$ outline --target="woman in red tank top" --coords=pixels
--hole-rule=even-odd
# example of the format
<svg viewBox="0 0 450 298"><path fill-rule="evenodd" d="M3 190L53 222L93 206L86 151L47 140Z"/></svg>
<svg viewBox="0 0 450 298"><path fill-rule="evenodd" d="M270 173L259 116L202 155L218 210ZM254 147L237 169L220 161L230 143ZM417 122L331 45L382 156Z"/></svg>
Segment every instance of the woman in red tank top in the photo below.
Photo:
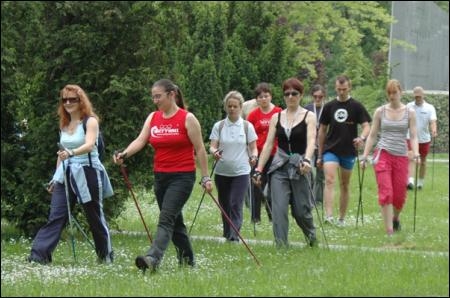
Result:
<svg viewBox="0 0 450 298"><path fill-rule="evenodd" d="M163 79L154 83L151 91L154 104L158 107L158 111L153 112L148 116L138 137L124 150L114 156L114 163L122 164L124 158L129 157L140 151L148 143L155 149L154 162L154 189L160 212L157 229L153 243L145 255L138 256L135 261L136 266L145 272L146 268L154 271L158 268L171 239L176 248L179 265L195 266L194 255L182 214L182 209L190 196L195 182L195 161L194 150L198 159L202 175L201 184L208 192L212 191L213 186L208 173L207 157L202 137L200 124L195 116L184 109L184 102L179 88L171 80ZM183 103L181 109L177 104Z"/></svg>

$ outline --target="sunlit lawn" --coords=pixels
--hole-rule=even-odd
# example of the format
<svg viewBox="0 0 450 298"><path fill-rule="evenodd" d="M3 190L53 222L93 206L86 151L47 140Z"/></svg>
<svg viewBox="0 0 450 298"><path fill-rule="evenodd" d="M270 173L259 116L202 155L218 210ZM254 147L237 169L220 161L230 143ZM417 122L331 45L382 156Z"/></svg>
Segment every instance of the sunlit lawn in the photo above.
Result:
<svg viewBox="0 0 450 298"><path fill-rule="evenodd" d="M430 170L425 188L418 192L415 201L413 192L408 192L408 200L401 217L403 230L391 239L386 238L377 201L376 190L372 167L366 170L362 194L364 221L356 226L356 217L359 194L356 170L353 174L351 199L346 228L339 228L327 225L323 227L329 245L327 249L316 211L314 211L320 247L313 249L305 246L304 238L291 216L289 239L292 245L289 249L276 249L272 243L273 238L271 226L263 209L261 225L250 225L248 209L245 208L245 219L241 234L261 265L260 267L244 245L225 243L221 237L221 223L219 210L209 196L205 196L192 231L192 239L197 261L196 269L179 268L176 260L174 247L170 245L160 268L156 274L141 274L134 265L134 258L148 249L149 242L137 211L131 198L125 211L113 226L113 243L116 259L113 265L98 265L93 251L89 244L79 235L76 242L77 263L73 259L66 232L53 257L54 262L47 266L27 263L25 259L29 252L31 240L17 236L13 228L2 222L2 296L445 296L449 296L448 251L449 246L448 163L436 163L432 189ZM148 227L154 234L158 213L150 187L147 191L135 190ZM201 188L197 186L184 211L186 226L190 228L202 195ZM416 204L416 224L414 233L414 200Z"/></svg>

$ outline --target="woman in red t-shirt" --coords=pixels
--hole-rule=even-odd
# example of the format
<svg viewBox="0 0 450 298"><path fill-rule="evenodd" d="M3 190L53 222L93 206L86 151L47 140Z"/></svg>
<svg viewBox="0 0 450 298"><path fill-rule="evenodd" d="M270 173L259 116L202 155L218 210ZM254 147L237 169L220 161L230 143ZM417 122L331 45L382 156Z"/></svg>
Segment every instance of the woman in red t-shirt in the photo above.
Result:
<svg viewBox="0 0 450 298"><path fill-rule="evenodd" d="M250 112L247 118L248 121L253 124L258 137L257 142L257 148L259 153L261 153L265 142L266 141L271 117L282 110L280 107L276 106L272 103L272 91L269 84L264 82L258 84L255 89L255 96L258 106L258 107ZM272 160L277 148L276 141L273 148L273 149L263 171L261 179L261 185L257 186L252 183L253 196L254 202L250 205L253 207L251 211L251 221L257 223L261 221L261 205L264 201L269 220L271 221L271 205L270 198L263 195L263 191L267 182L267 171L271 164Z"/></svg>
<svg viewBox="0 0 450 298"><path fill-rule="evenodd" d="M153 272L158 267L171 239L176 247L179 264L195 265L193 250L188 236L186 227L183 220L182 209L190 196L195 182L195 152L198 159L202 175L201 184L208 192L212 191L213 186L208 173L207 157L202 137L200 124L194 115L177 105L181 93L178 87L171 80L163 79L154 83L151 90L153 101L159 110L154 112L148 116L138 137L123 151L114 156L114 163L122 164L124 158L132 156L143 148L149 143L155 149L154 164L154 189L160 212L155 238L150 248L144 256L138 256L135 261L137 267L144 271L149 268Z"/></svg>

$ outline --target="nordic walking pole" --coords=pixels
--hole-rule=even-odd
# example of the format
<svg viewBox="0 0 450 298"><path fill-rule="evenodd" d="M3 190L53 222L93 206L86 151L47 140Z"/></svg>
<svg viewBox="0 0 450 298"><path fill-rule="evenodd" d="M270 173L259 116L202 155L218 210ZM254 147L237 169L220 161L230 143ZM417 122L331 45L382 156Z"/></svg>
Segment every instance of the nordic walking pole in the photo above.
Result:
<svg viewBox="0 0 450 298"><path fill-rule="evenodd" d="M262 266L261 265L259 261L255 255L249 247L233 223L220 204L214 196L210 193L208 193L215 203L219 208L222 214L233 229L237 234L249 252L253 257L258 266Z"/></svg>
<svg viewBox="0 0 450 298"><path fill-rule="evenodd" d="M151 245L153 241L150 233L148 229L144 219L138 203L134 193L132 189L132 187L125 169L125 165L123 164L120 165L120 170L123 176L128 189L131 194L143 224L150 242ZM116 151L115 154L116 156L118 153L118 151ZM124 158L124 157L125 156L121 157Z"/></svg>
<svg viewBox="0 0 450 298"><path fill-rule="evenodd" d="M203 192L202 196L197 209L192 223L188 233L190 236L191 232L191 231L194 225L198 214L202 203L204 199L206 192L206 187ZM219 160L215 160L212 167L210 175L211 179L213 174L218 161ZM219 153L220 154L224 151L222 150L220 150Z"/></svg>
<svg viewBox="0 0 450 298"><path fill-rule="evenodd" d="M74 260L76 262L77 262L76 255L75 247L75 243L73 231L72 216L71 217L70 204L69 198L68 183L67 176L65 162L61 160L63 168L64 183L66 199L67 206L68 216L70 231L70 235L71 239L72 249ZM67 149L59 143L57 143L58 146L60 150L68 151L67 150Z"/></svg>
<svg viewBox="0 0 450 298"><path fill-rule="evenodd" d="M81 226L74 216L71 213L71 217L73 221L73 222L75 225L79 230L82 234L93 249L95 250L95 247L91 240L90 240L88 236L82 228Z"/></svg>
<svg viewBox="0 0 450 298"><path fill-rule="evenodd" d="M358 225L359 213L361 209L361 219L362 225L364 224L363 219L363 212L362 193L362 189L364 178L365 168L362 169L362 174L360 174L360 164L359 153L358 151L357 158L358 177L359 185L359 197L357 213L356 222L356 228Z"/></svg>
<svg viewBox="0 0 450 298"><path fill-rule="evenodd" d="M125 167L123 164L120 166L120 170L123 176L129 190L133 198L134 202L139 214L142 221L148 237L150 242L151 245L153 241L150 233L148 229L144 219L138 203L134 193L132 189L132 187L125 169Z"/></svg>
<svg viewBox="0 0 450 298"><path fill-rule="evenodd" d="M433 137L433 142L432 147L433 145L432 154L432 159L433 157L432 166L432 189L434 189L434 175L435 159L435 137ZM417 185L417 182L416 183Z"/></svg>
<svg viewBox="0 0 450 298"><path fill-rule="evenodd" d="M418 170L419 158L415 158L416 165L415 166L415 180L414 197L414 217L413 228L413 232L415 232L416 220L416 215L417 197L417 188L418 188L417 184L418 174Z"/></svg>
<svg viewBox="0 0 450 298"><path fill-rule="evenodd" d="M306 178L308 183L308 187L312 198L314 203L314 207L316 211L320 226L322 232L327 248L329 248L328 242L326 236L323 226L323 223L320 215L318 210L314 194L311 186L311 182L310 177L309 179L307 175L305 175Z"/></svg>
<svg viewBox="0 0 450 298"><path fill-rule="evenodd" d="M253 217L253 233L255 237L256 235L256 226L255 219L254 217L256 212L254 198L253 184L252 182L251 175L249 175L249 193L250 211L251 216L250 214L251 220Z"/></svg>

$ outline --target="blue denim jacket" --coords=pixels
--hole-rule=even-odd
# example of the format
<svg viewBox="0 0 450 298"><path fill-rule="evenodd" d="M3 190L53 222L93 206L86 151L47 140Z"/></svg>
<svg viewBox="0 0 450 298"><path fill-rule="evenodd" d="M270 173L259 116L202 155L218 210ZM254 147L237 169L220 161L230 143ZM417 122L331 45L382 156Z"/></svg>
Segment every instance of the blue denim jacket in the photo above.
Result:
<svg viewBox="0 0 450 298"><path fill-rule="evenodd" d="M86 179L83 168L85 166L89 166L89 161L87 158L82 160L71 158L60 163L54 174L51 182L57 182L62 184L64 183L63 162L66 169L68 166L70 170L70 180L76 184L74 188L71 182L69 183L72 188L77 194L78 199L81 203L85 203L91 201L91 196L88 187ZM98 184L100 189L100 193L101 199L110 197L114 194L112 186L108 175L106 170L103 165L98 158L92 158L92 167L97 170Z"/></svg>

